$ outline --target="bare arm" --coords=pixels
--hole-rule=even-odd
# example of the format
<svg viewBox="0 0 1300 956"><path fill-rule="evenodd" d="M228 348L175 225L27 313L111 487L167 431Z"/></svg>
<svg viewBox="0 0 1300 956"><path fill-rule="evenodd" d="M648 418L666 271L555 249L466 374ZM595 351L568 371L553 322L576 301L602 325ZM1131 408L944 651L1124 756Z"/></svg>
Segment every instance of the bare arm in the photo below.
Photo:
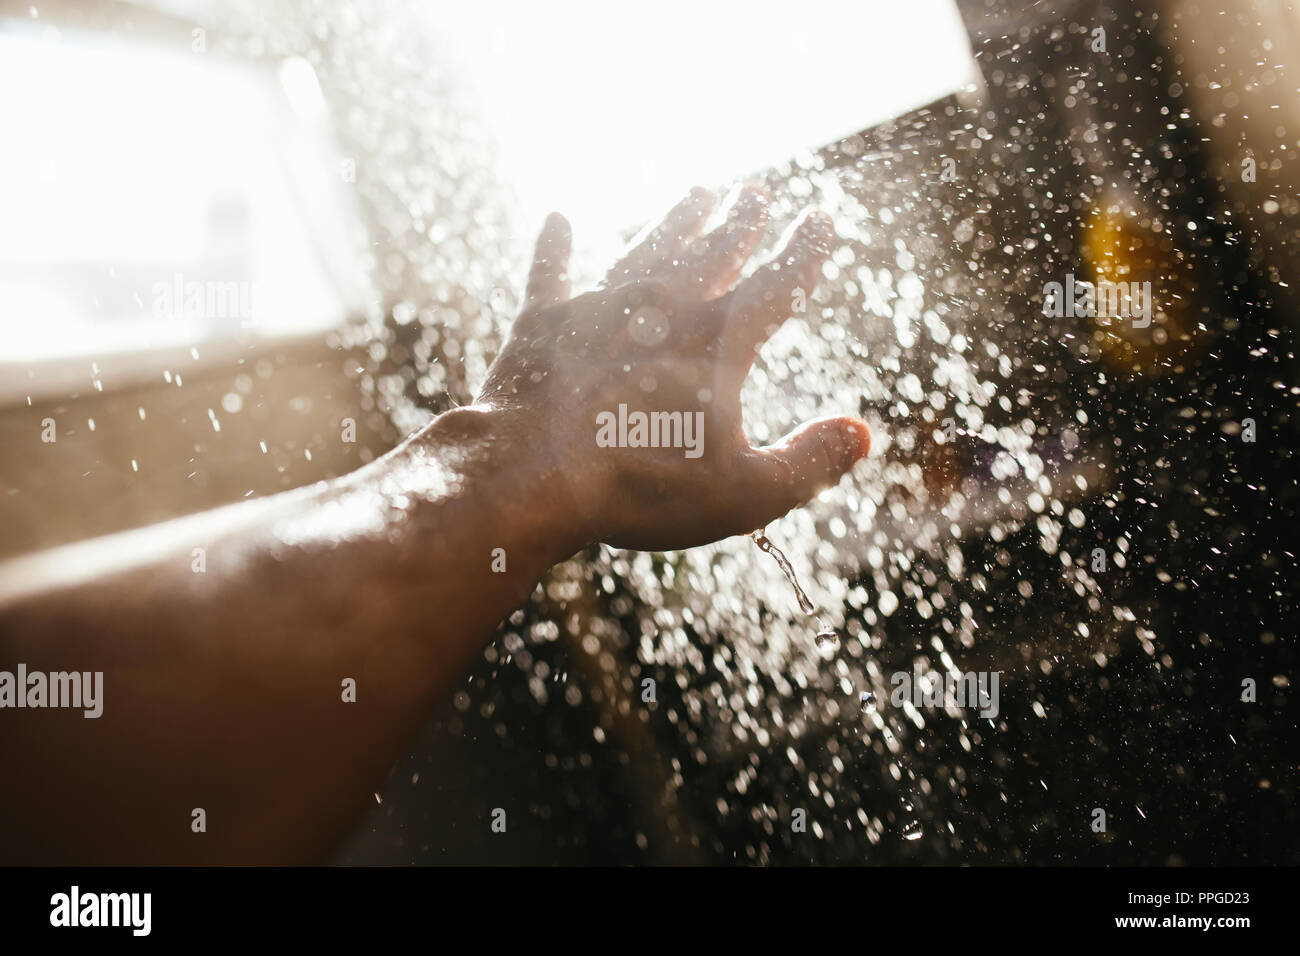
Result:
<svg viewBox="0 0 1300 956"><path fill-rule="evenodd" d="M613 269L603 289L569 298L567 223L553 215L541 235L523 309L476 405L446 413L384 457L335 481L21 559L0 568L0 672L103 672L102 716L87 720L81 710L0 708L0 754L12 776L0 790L0 862L155 863L276 863L321 860L395 761L411 730L468 667L475 653L551 565L593 542L656 550L692 546L761 527L833 482L868 450L867 426L850 418L809 423L772 447L756 450L743 438L739 389L764 338L787 316L795 288L812 292L831 234L824 218L806 219L774 262L731 289L763 232L765 199L752 189L742 196L725 227L698 237L713 198L698 190ZM665 447L620 447L600 425L620 416L658 412ZM195 808L206 813L207 833L190 830ZM356 703L343 702L344 680L355 680Z"/></svg>

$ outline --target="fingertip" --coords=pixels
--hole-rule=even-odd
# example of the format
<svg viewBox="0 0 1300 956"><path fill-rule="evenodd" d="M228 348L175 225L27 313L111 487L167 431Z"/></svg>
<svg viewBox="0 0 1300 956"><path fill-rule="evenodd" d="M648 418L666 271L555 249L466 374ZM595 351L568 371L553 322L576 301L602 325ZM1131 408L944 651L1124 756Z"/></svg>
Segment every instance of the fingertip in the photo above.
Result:
<svg viewBox="0 0 1300 956"><path fill-rule="evenodd" d="M851 457L849 462L850 466L860 460L869 456L872 443L872 433L866 422L855 418L842 418L841 421Z"/></svg>
<svg viewBox="0 0 1300 956"><path fill-rule="evenodd" d="M751 220L765 216L769 202L770 195L768 190L760 184L747 182L742 187L731 212L731 218L739 220Z"/></svg>
<svg viewBox="0 0 1300 956"><path fill-rule="evenodd" d="M829 252L836 234L831 216L821 210L815 209L808 212L801 223L798 230L801 237L808 245L822 252Z"/></svg>
<svg viewBox="0 0 1300 956"><path fill-rule="evenodd" d="M697 234L713 211L718 199L713 191L696 185L668 214L658 229L671 242L681 242L688 241Z"/></svg>
<svg viewBox="0 0 1300 956"><path fill-rule="evenodd" d="M536 240L534 253L525 288L525 308L537 308L556 304L568 298L570 289L567 273L572 244L569 223L559 212L552 212L546 218Z"/></svg>
<svg viewBox="0 0 1300 956"><path fill-rule="evenodd" d="M687 196L686 201L691 204L699 206L708 203L712 203L715 197L713 191L705 187L697 185L691 188Z"/></svg>
<svg viewBox="0 0 1300 956"><path fill-rule="evenodd" d="M871 445L871 433L868 425L859 419L846 416L819 419L809 423L809 427L815 430L826 453L826 461L836 476L847 471L858 461L868 456Z"/></svg>
<svg viewBox="0 0 1300 956"><path fill-rule="evenodd" d="M567 239L571 237L571 227L566 217L557 211L552 211L546 218L543 228L543 233L556 236Z"/></svg>
<svg viewBox="0 0 1300 956"><path fill-rule="evenodd" d="M717 199L713 191L701 186L694 186L685 197L670 213L668 218L695 224L702 223L714 209Z"/></svg>

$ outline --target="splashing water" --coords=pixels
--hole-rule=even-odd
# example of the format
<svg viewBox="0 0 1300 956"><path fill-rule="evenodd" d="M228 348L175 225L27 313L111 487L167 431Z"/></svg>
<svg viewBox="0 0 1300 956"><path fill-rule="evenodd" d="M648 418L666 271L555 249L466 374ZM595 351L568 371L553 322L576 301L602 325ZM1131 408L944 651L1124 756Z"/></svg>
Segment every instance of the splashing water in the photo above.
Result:
<svg viewBox="0 0 1300 956"><path fill-rule="evenodd" d="M794 571L793 567L783 552L779 549L760 530L751 534L752 539L762 551L772 556L793 588L800 607L804 612L810 614L815 610L815 606L801 586Z"/></svg>
<svg viewBox="0 0 1300 956"><path fill-rule="evenodd" d="M1099 117L1130 114L1099 102L1124 84L1076 86L1077 76L1019 73L1009 57L991 94L1011 99L1003 126L948 101L877 131L870 149L799 154L767 177L774 199L767 251L805 205L829 211L840 238L806 304L768 342L741 394L748 434L757 444L773 440L795 423L833 410L860 414L873 425L874 453L837 487L771 525L774 535L806 556L827 616L809 642L806 622L753 599L774 576L769 561L738 540L667 555L598 549L556 568L486 650L439 731L452 739L505 739L554 829L655 859L793 862L813 860L1012 859L1060 816L1026 751L1044 761L1065 748L1024 743L1061 699L1105 696L1121 646L1165 681L1172 666L1150 622L1132 611L1117 578L1143 570L1145 557L1196 541L1195 507L1212 508L1223 491L1204 483L1179 496L1160 483L1175 467L1151 454L1152 434L1121 426L1128 411L1157 403L1132 364L1173 365L1168 352L1116 353L1104 331L1042 316L1042 279L1076 271L1080 252L1057 240L1107 202L1099 185L1128 177L1119 163L1152 161L1136 186L1166 238L1175 232L1186 178L1154 175L1168 164L1141 139L1116 131L1114 156L1101 152ZM515 228L505 190L492 177L492 149L448 66L430 58L386 8L313 4L282 44L311 61L341 108L341 139L365 161L357 191L376 229L375 306L344 337L369 411L404 432L451 405L469 402L510 323L530 239ZM943 677L975 666L1017 681L1018 718L980 718L955 706L885 706L890 678L920 665ZM1081 724L1064 776L1089 807L1107 748L1102 730ZM1226 415L1170 385L1163 435L1210 447L1193 425ZM804 616L817 611L785 557L763 532L752 540L777 562ZM1104 259L1121 231L1103 217L1081 242ZM808 809L822 836L795 835L785 823L792 808ZM1155 519L1153 499L1190 504L1181 525ZM634 809L607 785L630 774L640 782ZM959 157L960 180L938 179L946 156ZM653 679L660 695L651 709L635 690ZM480 771L482 793L495 786L492 767ZM1184 574L1193 583L1218 555ZM1132 480L1118 455L1136 456ZM1130 709L1127 698L1097 713Z"/></svg>
<svg viewBox="0 0 1300 956"><path fill-rule="evenodd" d="M801 586L791 563L782 551L774 545L762 531L756 531L751 534L751 538L761 550L773 557L793 589L800 608L809 615L814 612L815 606ZM818 616L816 622L815 642L818 648L825 652L833 652L839 645L839 634Z"/></svg>
<svg viewBox="0 0 1300 956"><path fill-rule="evenodd" d="M674 698L663 701L661 733L680 742L666 791L677 830L658 841L703 840L739 827L727 840L753 860L799 852L797 843L752 822L781 818L788 799L826 807L840 842L874 844L898 829L903 801L929 806L954 777L932 777L934 759L913 752L913 740L943 715L872 707L841 726L840 711L857 703L855 687L882 694L890 670L911 667L914 659L955 670L954 650L974 646L986 570L967 571L963 542L949 533L976 513L1006 541L1036 518L1046 541L1061 538L1044 460L997 383L1014 367L993 339L964 329L966 290L942 264L947 254L923 225L931 213L919 182L891 164L890 154L945 149L927 119L903 135L896 149L874 150L846 168L832 168L823 156L804 156L773 174L772 244L803 207L815 204L832 213L840 238L805 314L792 318L770 341L741 394L749 432L756 442L770 441L795 422L836 407L868 416L882 449L836 492L779 520L776 530L814 559L815 581L846 627L816 616L814 640L805 639L805 624L759 608L748 595L767 572L732 541L667 556L604 550L555 569L527 611L514 615L467 689L474 706L510 710L508 675L515 672L539 715L564 702L592 700L600 728L619 727L621 710L640 706L619 675L673 675ZM508 323L528 244L502 241L479 212L465 233L456 218L492 193L482 181L446 192L455 207L424 208L425 183L412 180L409 166L396 154L390 174L371 187L376 203L419 203L426 223L447 219L446 240L430 242L428 231L389 240L403 251L399 271L380 270L382 285L407 323L394 326L378 311L357 332L365 351L362 384L401 429L448 404L468 401ZM926 476L945 417L958 423L958 435L997 483L940 486ZM463 170L491 168L458 159L470 146L461 126L442 120L436 132L424 127L425 147ZM817 611L785 555L762 533L753 542L775 561L805 616ZM567 662L584 647L607 649L615 669L583 670ZM540 745L561 764L573 755L574 740L564 736ZM1002 498L1039 493L1047 504L1031 513ZM893 658L881 657L887 632L916 638L899 641ZM953 739L970 741L964 715L954 715ZM469 280L461 287L421 281L429 274ZM363 137L375 136L382 126L369 111ZM429 103L428 115L448 116L448 109ZM716 795L701 806L690 793Z"/></svg>
<svg viewBox="0 0 1300 956"><path fill-rule="evenodd" d="M839 636L837 632L818 619L818 629L815 634L815 640L819 648L830 653L839 647Z"/></svg>

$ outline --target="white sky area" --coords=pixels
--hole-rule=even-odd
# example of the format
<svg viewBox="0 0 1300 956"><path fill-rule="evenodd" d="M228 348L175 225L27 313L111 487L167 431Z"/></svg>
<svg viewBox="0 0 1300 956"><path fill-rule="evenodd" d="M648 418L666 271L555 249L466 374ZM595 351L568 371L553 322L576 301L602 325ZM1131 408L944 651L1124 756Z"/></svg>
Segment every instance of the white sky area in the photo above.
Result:
<svg viewBox="0 0 1300 956"><path fill-rule="evenodd" d="M344 239L357 232L314 73L302 60L257 68L107 36L69 33L63 42L35 22L10 21L0 35L0 127L10 148L0 150L0 363L181 346L231 334L229 315L203 322L159 321L152 291L158 283L242 281L257 288L256 327L265 334L303 331L333 324L360 299L363 283L340 265L355 262ZM695 185L721 185L859 131L975 82L976 73L954 0L837 0L614 3L585 0L480 0L425 5L432 27L457 47L502 151L502 173L520 201L523 224L534 233L549 210L563 211L574 224L576 246L595 260L606 261L628 229L656 217Z"/></svg>
<svg viewBox="0 0 1300 956"><path fill-rule="evenodd" d="M614 3L585 0L498 0L428 6L437 28L450 36L469 68L503 152L504 174L518 191L530 226L536 228L549 210L560 210L573 222L578 244L603 246L622 229L644 222L675 202L693 185L719 185L843 138L972 83L976 75L966 32L952 0L800 0L793 2L710 0Z"/></svg>

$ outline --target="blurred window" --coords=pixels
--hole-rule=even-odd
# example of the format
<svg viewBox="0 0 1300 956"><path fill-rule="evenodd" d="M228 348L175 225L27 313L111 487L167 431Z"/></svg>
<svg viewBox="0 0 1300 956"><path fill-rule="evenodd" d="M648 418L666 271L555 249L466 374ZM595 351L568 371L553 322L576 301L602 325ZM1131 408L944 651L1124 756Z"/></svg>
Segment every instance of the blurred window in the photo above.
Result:
<svg viewBox="0 0 1300 956"><path fill-rule="evenodd" d="M60 30L56 39L29 22L0 20L0 86L12 93L0 99L0 124L11 147L0 154L0 364L44 374L0 375L0 401L21 400L33 391L57 391L69 376L84 385L86 365L156 373L160 352L302 333L338 325L364 301L364 275L358 271L359 216L349 190L348 161L338 155L315 74L305 60L243 61L206 52L196 35L194 51L165 51L122 36Z"/></svg>

